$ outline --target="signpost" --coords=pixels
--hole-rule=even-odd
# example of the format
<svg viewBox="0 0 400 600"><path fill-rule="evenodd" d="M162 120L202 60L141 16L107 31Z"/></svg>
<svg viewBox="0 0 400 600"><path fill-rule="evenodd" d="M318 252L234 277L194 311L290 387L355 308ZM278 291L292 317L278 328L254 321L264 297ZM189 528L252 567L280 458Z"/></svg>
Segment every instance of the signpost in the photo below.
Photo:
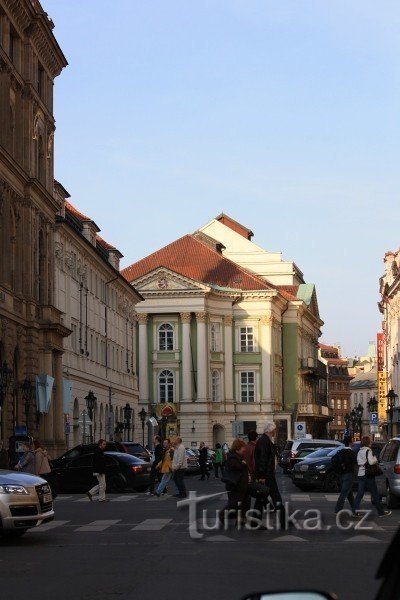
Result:
<svg viewBox="0 0 400 600"><path fill-rule="evenodd" d="M299 439L305 437L306 435L306 423L304 422L295 422L294 429L295 435L295 439Z"/></svg>
<svg viewBox="0 0 400 600"><path fill-rule="evenodd" d="M88 429L92 424L92 422L88 415L87 411L83 410L78 421L78 425L82 425L82 443L85 444L87 440L87 433L86 433Z"/></svg>

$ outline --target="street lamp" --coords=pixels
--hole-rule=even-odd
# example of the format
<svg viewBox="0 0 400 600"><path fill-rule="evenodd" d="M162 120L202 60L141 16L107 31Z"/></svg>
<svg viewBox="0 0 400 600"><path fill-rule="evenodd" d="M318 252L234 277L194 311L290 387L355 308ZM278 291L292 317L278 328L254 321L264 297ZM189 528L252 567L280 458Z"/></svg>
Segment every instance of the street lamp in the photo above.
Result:
<svg viewBox="0 0 400 600"><path fill-rule="evenodd" d="M139 415L142 425L142 444L144 447L144 436L145 422L147 417L147 413L143 406L141 412L140 410Z"/></svg>
<svg viewBox="0 0 400 600"><path fill-rule="evenodd" d="M34 386L33 386L31 381L26 378L22 383L20 387L22 391L22 398L24 402L25 409L26 425L27 432L28 432L29 420L29 414L34 390Z"/></svg>
<svg viewBox="0 0 400 600"><path fill-rule="evenodd" d="M357 425L360 435L360 440L362 436L362 418L364 410L364 409L361 403L360 402L356 408L355 406L356 424Z"/></svg>
<svg viewBox="0 0 400 600"><path fill-rule="evenodd" d="M387 400L387 413L389 413L390 433L390 437L394 436L393 435L393 410L396 403L396 398L397 400L398 396L394 391L392 387L386 396Z"/></svg>
<svg viewBox="0 0 400 600"><path fill-rule="evenodd" d="M371 413L377 412L378 404L377 400L375 396L372 396L368 402L367 404L368 408L368 411Z"/></svg>
<svg viewBox="0 0 400 600"><path fill-rule="evenodd" d="M85 398L89 416L90 422L90 440L92 444L93 442L93 414L96 407L97 399L92 390L90 390Z"/></svg>
<svg viewBox="0 0 400 600"><path fill-rule="evenodd" d="M128 437L127 441L130 441L130 435L131 419L133 410L129 403L127 402L123 410L124 414L125 426L128 432Z"/></svg>

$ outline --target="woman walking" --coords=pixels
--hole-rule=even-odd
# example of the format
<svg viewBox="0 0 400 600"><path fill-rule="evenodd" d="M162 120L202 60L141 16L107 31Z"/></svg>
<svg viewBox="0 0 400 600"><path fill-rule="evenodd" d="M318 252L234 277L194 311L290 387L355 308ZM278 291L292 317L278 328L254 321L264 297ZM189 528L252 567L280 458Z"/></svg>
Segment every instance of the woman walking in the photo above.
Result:
<svg viewBox="0 0 400 600"><path fill-rule="evenodd" d="M54 484L51 473L51 468L47 452L39 440L34 440L34 462L35 474L39 476L43 479L48 482L51 488L52 492L53 500L56 496L57 495L54 488Z"/></svg>
<svg viewBox="0 0 400 600"><path fill-rule="evenodd" d="M235 511L237 515L237 522L242 523L246 521L246 514L250 507L250 497L248 492L249 484L249 474L247 464L244 459L246 444L242 439L235 439L227 456L226 465L226 471L224 475L226 484L226 489L228 493L228 501L226 506L220 511L219 516L220 522L225 524L226 516L229 518L230 513L226 511ZM239 509L241 513L240 518L238 513Z"/></svg>
<svg viewBox="0 0 400 600"><path fill-rule="evenodd" d="M210 474L207 469L208 451L208 449L203 441L200 443L199 454L200 475L201 474L200 480L205 480L206 476L208 481L208 478L209 480Z"/></svg>
<svg viewBox="0 0 400 600"><path fill-rule="evenodd" d="M358 492L354 502L353 515L356 516L366 490L371 493L371 500L373 505L376 509L380 517L391 515L391 511L384 509L378 491L375 478L378 473L376 472L378 463L378 459L374 456L370 446L371 439L367 436L361 438L361 447L357 455L358 473Z"/></svg>
<svg viewBox="0 0 400 600"><path fill-rule="evenodd" d="M220 469L221 475L225 474L224 473L224 454L220 443L217 443L215 449L214 463L214 467L215 477L218 478L219 476L218 474Z"/></svg>
<svg viewBox="0 0 400 600"><path fill-rule="evenodd" d="M168 483L171 482L175 487L175 492L177 495L178 490L173 479L172 467L173 451L170 442L167 438L163 443L163 452L161 461L156 465L159 472L162 475L161 480L154 494L155 496L160 497L164 491Z"/></svg>

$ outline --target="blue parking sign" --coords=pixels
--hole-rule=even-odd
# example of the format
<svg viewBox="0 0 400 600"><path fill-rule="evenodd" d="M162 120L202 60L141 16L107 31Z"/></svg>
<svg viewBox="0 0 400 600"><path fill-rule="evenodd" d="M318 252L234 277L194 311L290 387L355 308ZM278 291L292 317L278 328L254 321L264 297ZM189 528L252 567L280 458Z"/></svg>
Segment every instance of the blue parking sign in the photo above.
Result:
<svg viewBox="0 0 400 600"><path fill-rule="evenodd" d="M370 415L370 423L373 424L378 424L378 413L376 412L371 412Z"/></svg>

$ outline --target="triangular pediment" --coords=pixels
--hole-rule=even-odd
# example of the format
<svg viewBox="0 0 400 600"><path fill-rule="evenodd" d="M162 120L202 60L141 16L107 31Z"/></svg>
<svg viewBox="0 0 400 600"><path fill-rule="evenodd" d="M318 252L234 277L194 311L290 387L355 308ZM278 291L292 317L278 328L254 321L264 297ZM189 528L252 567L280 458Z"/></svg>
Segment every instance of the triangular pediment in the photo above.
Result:
<svg viewBox="0 0 400 600"><path fill-rule="evenodd" d="M142 294L151 293L156 293L164 294L181 292L183 293L201 291L207 292L211 289L202 283L193 280L164 267L160 267L131 282L134 287Z"/></svg>

